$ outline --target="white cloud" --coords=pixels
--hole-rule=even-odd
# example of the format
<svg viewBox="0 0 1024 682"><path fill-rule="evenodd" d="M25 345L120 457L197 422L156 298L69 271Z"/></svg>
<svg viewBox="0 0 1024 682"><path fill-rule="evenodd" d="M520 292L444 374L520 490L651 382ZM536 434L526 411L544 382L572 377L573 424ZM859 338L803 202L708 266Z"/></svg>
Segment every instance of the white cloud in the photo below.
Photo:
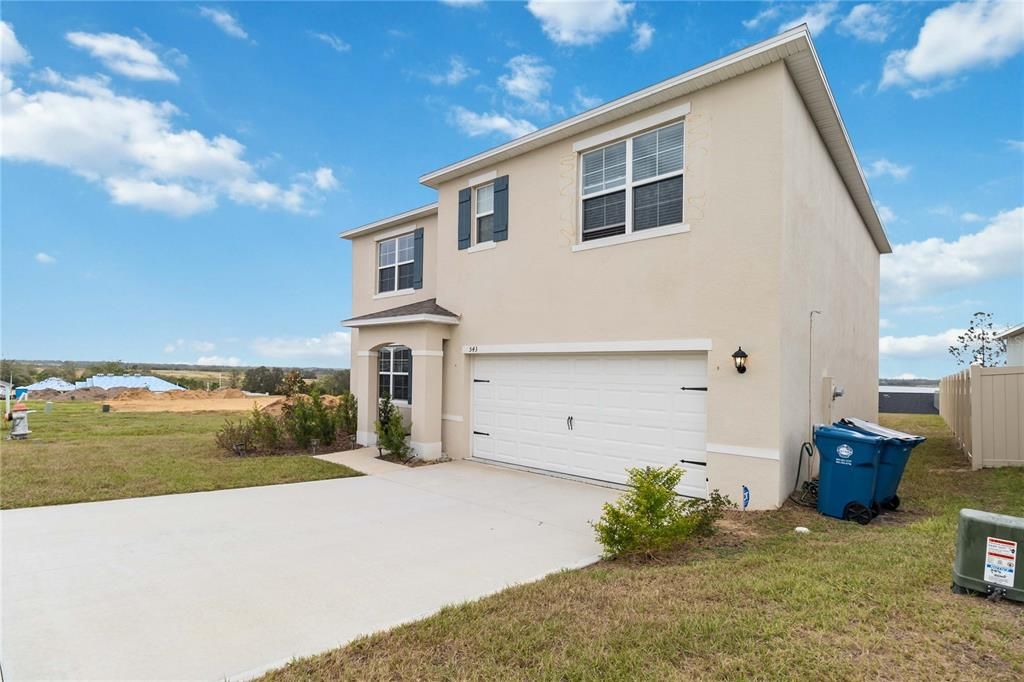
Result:
<svg viewBox="0 0 1024 682"><path fill-rule="evenodd" d="M586 94L580 86L576 86L573 91L573 108L577 111L583 111L600 105L603 101L600 97L593 96Z"/></svg>
<svg viewBox="0 0 1024 682"><path fill-rule="evenodd" d="M893 162L885 158L882 158L875 161L868 166L865 172L870 177L878 177L887 175L898 181L905 180L913 168L908 165L904 165Z"/></svg>
<svg viewBox="0 0 1024 682"><path fill-rule="evenodd" d="M554 74L554 69L546 64L539 56L522 54L514 57L507 62L508 73L499 77L499 84L508 95L518 100L532 113L545 114L551 110L551 104L544 98L551 89L551 80Z"/></svg>
<svg viewBox="0 0 1024 682"><path fill-rule="evenodd" d="M479 73L478 70L471 67L459 56L452 56L449 60L449 65L447 70L442 73L435 73L426 75L427 80L436 85L445 85L454 86L471 77Z"/></svg>
<svg viewBox="0 0 1024 682"><path fill-rule="evenodd" d="M174 345L176 344L167 344L163 349L165 353L173 353L177 350L177 346Z"/></svg>
<svg viewBox="0 0 1024 682"><path fill-rule="evenodd" d="M1008 139L1004 141L1007 147L1014 151L1024 151L1024 140Z"/></svg>
<svg viewBox="0 0 1024 682"><path fill-rule="evenodd" d="M839 24L838 32L853 36L860 40L871 42L885 42L891 30L891 17L883 6L869 3L855 5L850 12Z"/></svg>
<svg viewBox="0 0 1024 682"><path fill-rule="evenodd" d="M983 222L985 219L985 217L979 214L972 212L965 212L960 215L960 220L964 222L972 223Z"/></svg>
<svg viewBox="0 0 1024 682"><path fill-rule="evenodd" d="M179 184L173 183L162 184L154 181L131 178L106 178L105 185L111 198L116 204L131 206L168 213L180 217L184 217L209 210L216 206L216 198L210 194L199 194Z"/></svg>
<svg viewBox="0 0 1024 682"><path fill-rule="evenodd" d="M477 113L460 106L454 106L450 112L450 121L464 133L472 137L496 133L512 138L519 137L534 131L537 127L528 121L499 114L495 112Z"/></svg>
<svg viewBox="0 0 1024 682"><path fill-rule="evenodd" d="M757 13L754 17L742 21L742 24L746 29L751 30L758 28L768 22L773 20L779 16L780 11L777 5L772 5Z"/></svg>
<svg viewBox="0 0 1024 682"><path fill-rule="evenodd" d="M4 21L0 21L0 67L5 69L12 66L29 63L31 58L27 50L21 45L16 36L12 25Z"/></svg>
<svg viewBox="0 0 1024 682"><path fill-rule="evenodd" d="M956 337L963 333L964 329L950 329L933 335L920 335L903 337L889 336L882 336L879 340L879 349L880 355L890 357L906 357L941 354L948 352L948 348L956 342Z"/></svg>
<svg viewBox="0 0 1024 682"><path fill-rule="evenodd" d="M919 378L918 376L912 373L907 372L899 374L894 378L904 380L914 380Z"/></svg>
<svg viewBox="0 0 1024 682"><path fill-rule="evenodd" d="M938 237L895 245L892 254L883 257L881 263L882 299L886 302L911 302L929 294L953 289L986 280L1007 276L1024 278L1024 206L998 214L982 231L961 236L953 242Z"/></svg>
<svg viewBox="0 0 1024 682"><path fill-rule="evenodd" d="M56 258L44 252L40 252L35 254L34 259L37 262L44 265L52 265L58 262Z"/></svg>
<svg viewBox="0 0 1024 682"><path fill-rule="evenodd" d="M241 365L241 361L238 357L232 356L227 356L214 355L210 356L201 356L196 360L194 364L202 366L230 366L235 367Z"/></svg>
<svg viewBox="0 0 1024 682"><path fill-rule="evenodd" d="M878 204L876 208L879 218L882 220L883 224L889 224L897 222L898 218L893 210L886 205Z"/></svg>
<svg viewBox="0 0 1024 682"><path fill-rule="evenodd" d="M879 328L884 329L892 327L892 322L885 318L880 318L879 323Z"/></svg>
<svg viewBox="0 0 1024 682"><path fill-rule="evenodd" d="M349 52L352 46L336 35L332 33L315 32L311 31L310 35L328 45L336 51L342 53Z"/></svg>
<svg viewBox="0 0 1024 682"><path fill-rule="evenodd" d="M192 349L198 352L203 353L209 353L213 351L216 347L213 342L205 341L193 341L191 345Z"/></svg>
<svg viewBox="0 0 1024 682"><path fill-rule="evenodd" d="M151 50L132 38L114 33L95 34L80 32L69 32L65 35L69 43L88 52L95 58L101 61L109 70L132 79L178 81L178 77L173 71L163 64L160 58Z"/></svg>
<svg viewBox="0 0 1024 682"><path fill-rule="evenodd" d="M950 91L954 89L963 83L964 79L955 79L951 78L929 86L914 87L909 89L908 93L914 100L930 97L937 94Z"/></svg>
<svg viewBox="0 0 1024 682"><path fill-rule="evenodd" d="M803 14L789 21L782 22L779 26L779 32L784 31L802 24L807 24L808 29L812 35L819 35L834 21L838 3L834 2L823 2L807 6Z"/></svg>
<svg viewBox="0 0 1024 682"><path fill-rule="evenodd" d="M328 167L321 167L312 173L314 184L318 189L326 191L335 190L338 186L338 182L334 175L333 170Z"/></svg>
<svg viewBox="0 0 1024 682"><path fill-rule="evenodd" d="M176 119L182 114L173 104L118 94L112 89L109 78L102 76L68 79L47 68L37 76L45 86L31 93L12 85L4 89L0 103L4 113L0 125L4 143L0 152L6 160L42 163L63 168L104 187L114 202L184 216L215 208L219 195L226 195L235 202L263 207L276 207L295 212L309 212L312 199L318 198L323 185L317 186L315 174L302 174L287 187L258 178L256 168L244 158L245 146L224 134L209 138L198 131L176 127Z"/></svg>
<svg viewBox="0 0 1024 682"><path fill-rule="evenodd" d="M221 9L208 7L199 7L200 14L211 21L219 28L228 35L240 39L248 39L248 35L237 19L233 15L226 11Z"/></svg>
<svg viewBox="0 0 1024 682"><path fill-rule="evenodd" d="M995 66L1018 53L1024 45L1024 15L1019 0L983 0L971 3L960 2L935 10L925 20L914 47L891 52L886 58L880 88L903 86L939 79L948 79L966 70L986 66Z"/></svg>
<svg viewBox="0 0 1024 682"><path fill-rule="evenodd" d="M633 40L631 44L630 49L635 52L641 52L646 50L652 45L655 32L654 26L646 22L633 23Z"/></svg>
<svg viewBox="0 0 1024 682"><path fill-rule="evenodd" d="M598 0L586 2L531 0L527 4L527 9L540 21L543 31L551 40L560 45L577 46L594 44L610 34L626 28L629 16L634 8L634 4L615 0Z"/></svg>
<svg viewBox="0 0 1024 682"><path fill-rule="evenodd" d="M351 337L349 332L338 332L327 333L317 337L284 337L262 338L256 339L252 344L252 349L262 357L279 359L302 358L349 358Z"/></svg>

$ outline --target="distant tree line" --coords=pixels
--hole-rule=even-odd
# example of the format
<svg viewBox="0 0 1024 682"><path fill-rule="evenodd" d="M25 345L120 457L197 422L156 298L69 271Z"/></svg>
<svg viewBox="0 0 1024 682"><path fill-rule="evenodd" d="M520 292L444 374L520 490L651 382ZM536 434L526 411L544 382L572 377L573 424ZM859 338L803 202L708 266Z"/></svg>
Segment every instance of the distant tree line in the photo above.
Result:
<svg viewBox="0 0 1024 682"><path fill-rule="evenodd" d="M286 395L309 394L315 389L322 395L341 395L350 391L350 370L346 369L329 371L318 378L315 372L295 370L286 371L278 367L270 368L261 366L246 370L240 386L243 390L256 393L265 393Z"/></svg>

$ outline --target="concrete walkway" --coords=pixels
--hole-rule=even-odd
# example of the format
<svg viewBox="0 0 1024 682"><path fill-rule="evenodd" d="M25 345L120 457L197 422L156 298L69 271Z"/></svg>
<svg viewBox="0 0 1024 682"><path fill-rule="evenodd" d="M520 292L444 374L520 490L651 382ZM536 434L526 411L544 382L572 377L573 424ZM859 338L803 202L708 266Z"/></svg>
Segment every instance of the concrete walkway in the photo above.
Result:
<svg viewBox="0 0 1024 682"><path fill-rule="evenodd" d="M566 568L595 561L599 551L587 522L599 516L601 504L618 495L611 489L467 462L412 468L390 465L364 477L232 490L2 511L2 661L5 681L35 679L214 679L250 677L296 657L323 651L366 634L433 613L444 605L468 600Z"/></svg>
<svg viewBox="0 0 1024 682"><path fill-rule="evenodd" d="M383 475L400 472L409 469L406 466L386 461L378 458L379 451L371 446L353 450L316 455L315 458L343 465L368 475Z"/></svg>

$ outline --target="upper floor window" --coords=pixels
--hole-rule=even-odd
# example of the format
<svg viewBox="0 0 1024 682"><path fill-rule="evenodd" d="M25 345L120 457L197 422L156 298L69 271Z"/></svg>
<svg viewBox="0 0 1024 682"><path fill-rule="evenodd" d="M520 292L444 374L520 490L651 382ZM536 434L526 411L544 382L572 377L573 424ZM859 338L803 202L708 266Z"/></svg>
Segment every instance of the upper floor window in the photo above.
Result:
<svg viewBox="0 0 1024 682"><path fill-rule="evenodd" d="M414 233L410 233L378 242L378 293L390 292L414 288L415 262L415 242Z"/></svg>
<svg viewBox="0 0 1024 682"><path fill-rule="evenodd" d="M475 188L476 244L493 241L494 221L494 184L492 183Z"/></svg>
<svg viewBox="0 0 1024 682"><path fill-rule="evenodd" d="M683 123L679 122L584 153L581 160L582 241L626 234L646 229L681 224L683 220Z"/></svg>

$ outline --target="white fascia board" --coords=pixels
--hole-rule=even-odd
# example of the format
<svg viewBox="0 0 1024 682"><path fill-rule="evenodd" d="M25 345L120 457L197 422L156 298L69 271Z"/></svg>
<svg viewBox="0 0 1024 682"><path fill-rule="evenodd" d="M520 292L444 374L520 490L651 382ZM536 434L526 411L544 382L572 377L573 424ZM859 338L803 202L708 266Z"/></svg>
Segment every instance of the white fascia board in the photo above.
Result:
<svg viewBox="0 0 1024 682"><path fill-rule="evenodd" d="M373 222L339 233L340 238L351 239L358 236L404 223L410 222L426 216L432 215L437 213L438 205L437 201L433 203L423 206Z"/></svg>
<svg viewBox="0 0 1024 682"><path fill-rule="evenodd" d="M711 351L713 342L708 338L695 338L693 339L625 341L611 342L579 342L557 343L511 344L466 345L462 347L463 354L532 354L595 353L644 352L680 352Z"/></svg>
<svg viewBox="0 0 1024 682"><path fill-rule="evenodd" d="M996 339L1001 339L1014 337L1020 334L1024 333L1024 324L1019 324L993 336Z"/></svg>
<svg viewBox="0 0 1024 682"><path fill-rule="evenodd" d="M417 314L389 317L374 318L362 320L354 319L342 321L342 326L358 328L358 327L397 324L416 323L421 322L454 325L459 324L459 319L447 316L428 314Z"/></svg>

